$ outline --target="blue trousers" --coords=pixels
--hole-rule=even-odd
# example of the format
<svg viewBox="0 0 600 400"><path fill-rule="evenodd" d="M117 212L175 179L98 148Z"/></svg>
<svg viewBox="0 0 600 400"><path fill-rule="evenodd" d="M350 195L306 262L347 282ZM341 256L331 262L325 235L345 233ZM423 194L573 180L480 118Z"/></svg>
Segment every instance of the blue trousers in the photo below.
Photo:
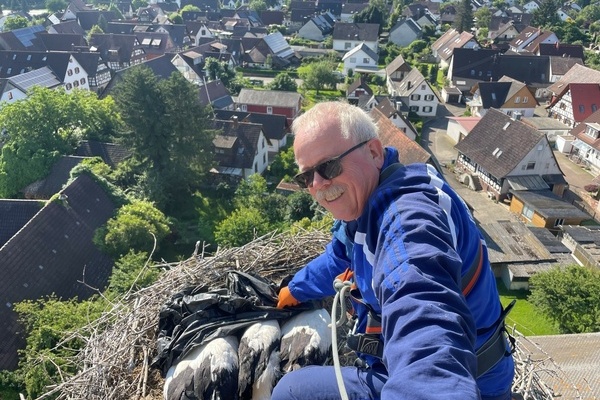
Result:
<svg viewBox="0 0 600 400"><path fill-rule="evenodd" d="M285 374L273 390L271 400L339 400L340 396L334 369L330 366L307 366L295 371ZM387 372L381 363L372 368L342 367L342 374L347 394L350 400L379 400L383 386L388 379ZM511 393L509 391L499 396L483 396L481 400L511 400Z"/></svg>

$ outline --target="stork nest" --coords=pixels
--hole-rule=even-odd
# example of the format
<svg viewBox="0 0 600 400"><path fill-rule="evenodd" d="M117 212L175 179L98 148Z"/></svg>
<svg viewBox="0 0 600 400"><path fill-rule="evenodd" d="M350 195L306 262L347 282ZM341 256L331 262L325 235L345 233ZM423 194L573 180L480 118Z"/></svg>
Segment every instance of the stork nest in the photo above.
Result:
<svg viewBox="0 0 600 400"><path fill-rule="evenodd" d="M99 318L81 329L66 336L62 346L66 346L75 337L84 341L84 345L73 361L78 372L71 377L59 371L62 381L36 399L54 398L58 399L117 400L133 399L158 400L163 399L163 379L157 369L151 368L150 364L157 353L156 345L159 309L172 295L192 285L205 285L215 288L223 287L228 271L237 270L258 274L277 283L290 274L294 273L308 262L323 252L325 247L331 238L330 234L317 231L300 231L295 234L271 234L258 238L244 246L236 248L218 249L216 253L209 256L199 246L189 259L176 263L163 263L145 267L166 269L157 282L134 293L127 293ZM538 365L522 352L522 347L517 345L516 365L521 372L517 372L516 387L525 399L552 399L549 387L540 379L536 369ZM349 325L338 329L339 354L342 365L353 365L355 354L344 345ZM331 299L324 305L330 309ZM518 339L525 338L519 334Z"/></svg>

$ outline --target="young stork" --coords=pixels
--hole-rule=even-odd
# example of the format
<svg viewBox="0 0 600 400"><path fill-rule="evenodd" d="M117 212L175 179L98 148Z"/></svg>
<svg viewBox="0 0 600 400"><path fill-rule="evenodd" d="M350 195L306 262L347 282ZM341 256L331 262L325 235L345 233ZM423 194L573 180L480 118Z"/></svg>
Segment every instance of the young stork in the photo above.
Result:
<svg viewBox="0 0 600 400"><path fill-rule="evenodd" d="M247 328L241 338L238 353L240 362L239 373L239 381L238 390L240 399L267 400L271 399L271 393L275 384L281 376L279 353L279 348L281 336L281 332L279 324L277 320L266 320L268 321L258 322Z"/></svg>
<svg viewBox="0 0 600 400"><path fill-rule="evenodd" d="M164 400L232 400L237 399L237 388L239 364L238 359L238 339L232 335L222 338L216 338L205 344L194 349L178 362L172 366L167 373L164 388Z"/></svg>
<svg viewBox="0 0 600 400"><path fill-rule="evenodd" d="M331 331L328 326L331 321L329 314L325 309L317 309L303 312L291 318L283 324L281 329L282 335L280 349L281 364L283 373L289 372L307 365L321 365L326 361L331 349Z"/></svg>

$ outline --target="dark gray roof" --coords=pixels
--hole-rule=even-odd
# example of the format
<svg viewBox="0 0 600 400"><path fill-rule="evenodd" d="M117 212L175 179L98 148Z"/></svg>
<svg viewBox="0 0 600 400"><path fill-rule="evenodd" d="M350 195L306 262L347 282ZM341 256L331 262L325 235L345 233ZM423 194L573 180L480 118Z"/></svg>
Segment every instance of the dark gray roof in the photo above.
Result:
<svg viewBox="0 0 600 400"><path fill-rule="evenodd" d="M571 237L575 241L580 244L594 244L600 247L600 226L563 226L563 232Z"/></svg>
<svg viewBox="0 0 600 400"><path fill-rule="evenodd" d="M44 179L34 182L23 189L25 197L31 199L50 199L55 194L59 192L67 182L70 176L70 171L76 166L83 161L84 157L68 156L64 156L57 161L53 166L49 174Z"/></svg>
<svg viewBox="0 0 600 400"><path fill-rule="evenodd" d="M84 300L97 292L93 288L105 289L114 262L96 248L92 240L95 230L107 221L114 214L114 205L102 188L87 175L81 175L61 192L67 197L65 201L56 200L48 203L14 236L0 248L0 317L2 323L0 330L0 369L15 369L18 359L17 349L23 347L22 328L18 323L13 305L26 299L37 299L54 293L62 299L77 297Z"/></svg>
<svg viewBox="0 0 600 400"><path fill-rule="evenodd" d="M244 88L240 91L238 98L238 104L267 105L292 108L298 106L300 102L301 96L299 93L291 92L267 90L256 90Z"/></svg>
<svg viewBox="0 0 600 400"><path fill-rule="evenodd" d="M334 25L333 34L333 40L346 40L363 41L372 42L378 40L379 24L363 23L346 23L338 22Z"/></svg>
<svg viewBox="0 0 600 400"><path fill-rule="evenodd" d="M21 74L29 70L41 68L47 66L55 73L58 78L62 80L66 75L70 57L70 53L64 52L26 51L16 51L2 50L0 53L0 77L9 77Z"/></svg>
<svg viewBox="0 0 600 400"><path fill-rule="evenodd" d="M126 159L131 155L131 152L119 144L99 142L95 141L86 140L81 142L76 150L76 155L83 157L100 157L103 161L105 163L113 168Z"/></svg>
<svg viewBox="0 0 600 400"><path fill-rule="evenodd" d="M231 146L224 147L234 150L228 154L222 155L216 154L217 161L221 167L241 168L249 169L253 167L254 158L258 147L258 141L262 129L262 125L253 123L215 120L212 128L222 131L212 140L216 147L221 147L220 143L231 143Z"/></svg>
<svg viewBox="0 0 600 400"><path fill-rule="evenodd" d="M99 19L101 15L104 16L105 20L109 22L115 19L115 15L113 11L91 10L86 10L77 12L76 17L79 24L85 31L89 31L93 26L98 24Z"/></svg>
<svg viewBox="0 0 600 400"><path fill-rule="evenodd" d="M52 29L56 31L56 34L76 34L85 35L85 30L81 26L76 20L70 20L68 21L64 21L58 24L52 25Z"/></svg>
<svg viewBox="0 0 600 400"><path fill-rule="evenodd" d="M221 109L226 108L233 105L234 101L225 85L219 80L213 80L215 81L208 82L199 88L199 93L200 103L206 106L211 105L216 109Z"/></svg>
<svg viewBox="0 0 600 400"><path fill-rule="evenodd" d="M232 117L237 116L238 121L254 123L262 125L262 129L264 134L267 139L280 140L284 137L288 130L287 118L282 115L273 114L255 113L239 111L221 110L215 110L215 119L224 120L232 120Z"/></svg>
<svg viewBox="0 0 600 400"><path fill-rule="evenodd" d="M555 236L552 232L545 228L529 226L528 228L532 233L544 246L549 252L553 254L558 253L565 253L570 254L571 251Z"/></svg>
<svg viewBox="0 0 600 400"><path fill-rule="evenodd" d="M515 121L505 114L492 108L482 118L465 138L455 145L456 149L486 170L495 177L499 179L505 178L525 157L541 140L546 140L544 135L534 128L519 121Z"/></svg>
<svg viewBox="0 0 600 400"><path fill-rule="evenodd" d="M43 207L44 203L40 201L24 200L0 199L0 221L3 221L0 225L0 248L12 237Z"/></svg>
<svg viewBox="0 0 600 400"><path fill-rule="evenodd" d="M510 82L480 82L478 86L483 108L485 109L494 108L501 108L504 103L505 103L511 84Z"/></svg>
<svg viewBox="0 0 600 400"><path fill-rule="evenodd" d="M45 50L52 51L73 51L76 47L88 46L83 34L78 33L61 33L59 34L39 33L35 35L39 39Z"/></svg>
<svg viewBox="0 0 600 400"><path fill-rule="evenodd" d="M590 215L574 206L574 205L560 198L549 190L541 190L537 191L511 191L514 197L519 199L530 208L534 210L545 218L551 218L580 219L584 220L591 219Z"/></svg>
<svg viewBox="0 0 600 400"><path fill-rule="evenodd" d="M33 70L8 78L15 86L26 92L27 92L35 86L47 88L51 89L60 86L62 82L49 67L41 67L41 68Z"/></svg>
<svg viewBox="0 0 600 400"><path fill-rule="evenodd" d="M41 24L29 27L21 28L6 32L0 32L0 48L4 50L42 50L41 45L35 34L46 30Z"/></svg>

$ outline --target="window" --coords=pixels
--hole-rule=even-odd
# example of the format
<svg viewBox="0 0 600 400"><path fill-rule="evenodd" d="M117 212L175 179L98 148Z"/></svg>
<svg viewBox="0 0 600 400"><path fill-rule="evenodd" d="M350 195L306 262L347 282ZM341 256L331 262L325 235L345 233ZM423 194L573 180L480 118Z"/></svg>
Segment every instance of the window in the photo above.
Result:
<svg viewBox="0 0 600 400"><path fill-rule="evenodd" d="M597 105L595 103L591 105L591 108L592 112L596 112L598 109Z"/></svg>
<svg viewBox="0 0 600 400"><path fill-rule="evenodd" d="M80 73L80 68L79 67L75 67L74 70L74 71L76 74Z"/></svg>
<svg viewBox="0 0 600 400"><path fill-rule="evenodd" d="M423 112L426 113L432 112L433 108L434 107L429 106L425 106L424 108L423 106Z"/></svg>
<svg viewBox="0 0 600 400"><path fill-rule="evenodd" d="M533 210L527 206L525 204L521 213L524 216L530 220L532 219L533 215Z"/></svg>
<svg viewBox="0 0 600 400"><path fill-rule="evenodd" d="M7 74L11 74L12 70L12 68L8 68L7 70Z"/></svg>
<svg viewBox="0 0 600 400"><path fill-rule="evenodd" d="M264 153L263 156L263 164L266 164L267 160L266 159L266 153Z"/></svg>
<svg viewBox="0 0 600 400"><path fill-rule="evenodd" d="M349 42L345 42L344 44L344 48L346 49L350 49L351 47L351 43Z"/></svg>
<svg viewBox="0 0 600 400"><path fill-rule="evenodd" d="M533 162L528 162L526 166L526 170L533 170L535 168L535 164L537 163Z"/></svg>
<svg viewBox="0 0 600 400"><path fill-rule="evenodd" d="M370 59L368 58L363 58L363 64L368 64L370 63Z"/></svg>
<svg viewBox="0 0 600 400"><path fill-rule="evenodd" d="M30 61L32 56L30 55L27 56L27 61Z"/></svg>
<svg viewBox="0 0 600 400"><path fill-rule="evenodd" d="M518 103L516 104L520 103L521 98L519 97L521 96L517 96L515 99L515 103Z"/></svg>
<svg viewBox="0 0 600 400"><path fill-rule="evenodd" d="M267 108L267 114L272 114L273 112L272 108L273 107L269 106Z"/></svg>
<svg viewBox="0 0 600 400"><path fill-rule="evenodd" d="M554 223L554 227L556 227L560 226L564 224L564 220L563 218L559 218L557 219L556 219Z"/></svg>
<svg viewBox="0 0 600 400"><path fill-rule="evenodd" d="M67 72L68 76L72 76L73 75L73 71L70 69L69 68Z"/></svg>
<svg viewBox="0 0 600 400"><path fill-rule="evenodd" d="M410 100L412 100L416 101L420 100L420 95L418 94L414 94L410 96Z"/></svg>
<svg viewBox="0 0 600 400"><path fill-rule="evenodd" d="M470 72L471 76L475 76L475 70L471 70Z"/></svg>
<svg viewBox="0 0 600 400"><path fill-rule="evenodd" d="M434 98L434 96L430 94L429 95L425 95L424 98L424 100L428 101L432 101Z"/></svg>
<svg viewBox="0 0 600 400"><path fill-rule="evenodd" d="M16 54L13 54L12 60L16 60L16 56L17 58Z"/></svg>
<svg viewBox="0 0 600 400"><path fill-rule="evenodd" d="M425 90L426 88L426 84L422 84L421 86L421 90Z"/></svg>
<svg viewBox="0 0 600 400"><path fill-rule="evenodd" d="M241 111L246 112L247 110L247 105L243 104L242 106L241 104Z"/></svg>
<svg viewBox="0 0 600 400"><path fill-rule="evenodd" d="M8 92L8 98L9 100L13 99L13 95L12 92Z"/></svg>
<svg viewBox="0 0 600 400"><path fill-rule="evenodd" d="M80 82L83 86L86 82L86 79L85 78L81 78L80 81Z"/></svg>
<svg viewBox="0 0 600 400"><path fill-rule="evenodd" d="M67 83L66 85L66 89L69 90L73 89L72 88L72 84L71 83Z"/></svg>
<svg viewBox="0 0 600 400"><path fill-rule="evenodd" d="M523 102L524 103L528 103L528 96L524 96L523 99L522 103Z"/></svg>
<svg viewBox="0 0 600 400"><path fill-rule="evenodd" d="M417 106L410 106L409 109L411 112L417 112L419 111L419 107Z"/></svg>
<svg viewBox="0 0 600 400"><path fill-rule="evenodd" d="M580 113L584 113L585 111L585 106L583 105L579 105L579 111Z"/></svg>
<svg viewBox="0 0 600 400"><path fill-rule="evenodd" d="M74 81L73 84L74 87L78 87L79 86L79 82L78 81Z"/></svg>

